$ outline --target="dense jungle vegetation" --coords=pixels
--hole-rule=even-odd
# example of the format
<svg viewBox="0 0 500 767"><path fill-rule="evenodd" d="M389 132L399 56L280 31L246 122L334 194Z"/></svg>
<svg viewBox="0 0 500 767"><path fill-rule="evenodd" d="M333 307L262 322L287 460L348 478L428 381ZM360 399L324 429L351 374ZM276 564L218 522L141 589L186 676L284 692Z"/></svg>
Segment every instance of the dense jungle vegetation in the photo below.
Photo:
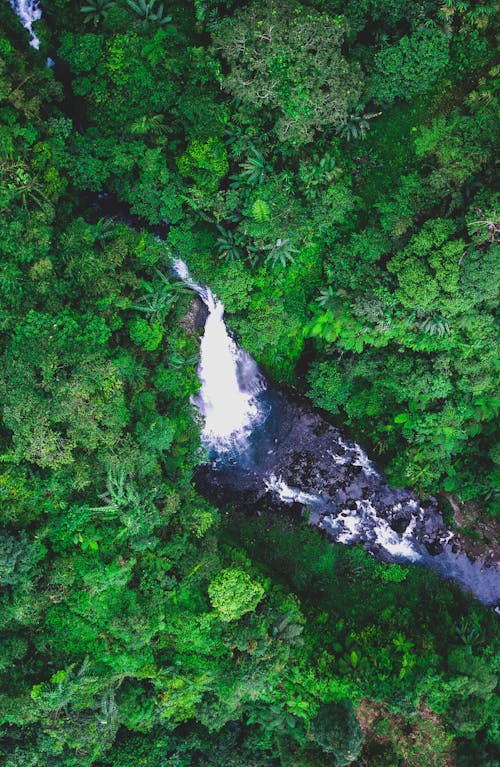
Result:
<svg viewBox="0 0 500 767"><path fill-rule="evenodd" d="M0 308L0 459L1 533L0 763L9 767L492 767L499 761L498 652L495 614L422 569L378 564L361 550L333 547L314 531L282 519L250 518L240 509L218 511L192 489L192 473L198 459L199 431L188 400L196 389L197 338L182 328L192 296L169 273L169 251L185 259L197 279L208 282L226 305L229 324L273 380L295 387L362 440L394 484L449 495L485 519L494 519L500 450L493 437L499 395L495 316L498 287L498 195L494 189L498 102L495 56L496 2L457 0L257 0L246 3L214 0L46 0L37 30L41 47L35 52L7 2L0 6ZM96 205L99 193L118 199L135 218L133 228ZM153 236L157 226L168 232L166 245Z"/></svg>

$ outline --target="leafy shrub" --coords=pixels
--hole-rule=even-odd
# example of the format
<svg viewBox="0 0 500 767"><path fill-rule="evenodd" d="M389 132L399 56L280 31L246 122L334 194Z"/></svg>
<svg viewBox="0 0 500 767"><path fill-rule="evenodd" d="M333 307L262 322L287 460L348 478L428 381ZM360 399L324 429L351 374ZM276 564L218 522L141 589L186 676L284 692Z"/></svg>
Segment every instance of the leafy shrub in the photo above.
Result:
<svg viewBox="0 0 500 767"><path fill-rule="evenodd" d="M348 700L337 703L323 705L312 723L313 738L325 752L332 755L332 760L331 764L335 767L345 767L353 762L360 754L364 736L351 704Z"/></svg>
<svg viewBox="0 0 500 767"><path fill-rule="evenodd" d="M389 105L396 99L409 99L417 95L427 93L433 86L449 62L449 38L432 22L428 22L409 36L404 36L396 43L384 47L375 55L374 70L368 82L368 93L377 103Z"/></svg>
<svg viewBox="0 0 500 767"><path fill-rule="evenodd" d="M264 587L259 583L253 581L247 573L239 569L228 568L221 571L210 583L208 591L211 603L216 610L221 620L227 622L240 619L245 613L255 610L264 595Z"/></svg>

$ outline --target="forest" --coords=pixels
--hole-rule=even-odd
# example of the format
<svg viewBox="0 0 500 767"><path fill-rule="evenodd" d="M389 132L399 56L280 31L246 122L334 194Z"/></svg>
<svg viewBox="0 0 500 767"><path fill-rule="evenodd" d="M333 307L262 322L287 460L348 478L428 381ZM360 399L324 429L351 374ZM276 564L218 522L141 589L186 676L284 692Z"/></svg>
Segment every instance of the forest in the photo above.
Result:
<svg viewBox="0 0 500 767"><path fill-rule="evenodd" d="M494 767L500 762L498 615L455 586L418 567L379 563L361 548L333 545L316 530L285 515L252 514L236 501L218 508L197 491L192 478L200 459L200 426L189 400L198 388L199 335L185 324L194 297L171 271L172 253L223 300L231 330L271 380L306 399L364 445L394 485L439 498L447 522L475 547L492 547L499 524L498 355L499 200L495 151L498 140L498 5L492 0L79 0L42 0L36 50L7 0L0 8L0 765L8 767Z"/></svg>

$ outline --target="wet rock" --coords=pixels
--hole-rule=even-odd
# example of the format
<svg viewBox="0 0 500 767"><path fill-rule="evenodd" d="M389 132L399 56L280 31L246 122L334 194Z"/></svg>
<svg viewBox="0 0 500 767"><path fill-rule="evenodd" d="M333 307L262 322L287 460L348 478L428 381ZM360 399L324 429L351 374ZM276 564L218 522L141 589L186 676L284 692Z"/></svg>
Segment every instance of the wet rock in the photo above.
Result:
<svg viewBox="0 0 500 767"><path fill-rule="evenodd" d="M411 514L405 515L401 513L393 516L389 523L391 528L396 532L402 535L407 529L411 519Z"/></svg>
<svg viewBox="0 0 500 767"><path fill-rule="evenodd" d="M384 477L358 446L346 438L307 404L293 401L278 392L267 391L260 395L269 412L268 420L253 432L243 460L230 468L225 461L215 459L205 472L201 490L219 502L223 485L233 499L238 498L250 509L264 508L270 513L288 513L294 519L303 518L306 506L310 507L309 522L320 528L331 540L352 545L360 542L378 559L387 562L418 562L434 569L444 577L451 577L487 604L494 603L499 594L498 569L484 561L471 563L456 539L447 531L435 498L419 499L411 490L390 487ZM283 481L291 491L286 502L276 492L267 490L266 482L271 475ZM304 504L294 500L294 492L308 494L316 498L313 503Z"/></svg>
<svg viewBox="0 0 500 767"><path fill-rule="evenodd" d="M179 326L189 335L194 335L202 332L208 315L208 311L205 305L197 295L192 298L188 311L179 322Z"/></svg>
<svg viewBox="0 0 500 767"><path fill-rule="evenodd" d="M434 556L442 553L444 549L443 545L437 540L432 540L430 541L424 541L424 545L431 556Z"/></svg>

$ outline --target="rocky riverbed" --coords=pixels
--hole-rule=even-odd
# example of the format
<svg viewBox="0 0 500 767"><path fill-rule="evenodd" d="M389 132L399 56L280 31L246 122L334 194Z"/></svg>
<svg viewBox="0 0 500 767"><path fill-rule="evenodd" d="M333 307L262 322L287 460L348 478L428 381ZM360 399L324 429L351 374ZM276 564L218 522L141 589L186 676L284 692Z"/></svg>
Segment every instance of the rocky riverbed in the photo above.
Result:
<svg viewBox="0 0 500 767"><path fill-rule="evenodd" d="M265 420L255 428L245 453L214 455L210 462L199 467L197 474L198 488L219 505L236 499L248 509L290 513L306 519L337 543L361 544L379 559L387 562L416 563L433 568L442 576L452 578L486 604L496 604L500 596L500 572L498 564L489 552L469 552L462 544L462 539L447 528L435 498L422 500L410 490L391 488L374 463L370 461L359 445L349 440L306 402L296 401L278 391L267 390L259 394L261 407L267 412Z"/></svg>

